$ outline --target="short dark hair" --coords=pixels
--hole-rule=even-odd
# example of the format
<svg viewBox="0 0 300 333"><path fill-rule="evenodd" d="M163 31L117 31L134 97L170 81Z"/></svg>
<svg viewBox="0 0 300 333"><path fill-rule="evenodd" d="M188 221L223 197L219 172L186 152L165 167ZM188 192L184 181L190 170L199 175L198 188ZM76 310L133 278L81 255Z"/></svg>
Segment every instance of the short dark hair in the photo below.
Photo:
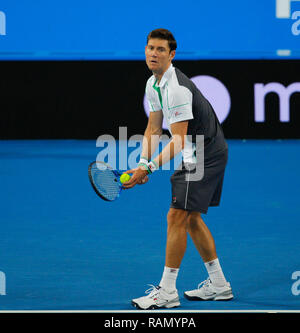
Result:
<svg viewBox="0 0 300 333"><path fill-rule="evenodd" d="M149 41L149 39L153 38L164 39L162 40L167 40L169 45L170 51L175 50L176 50L177 46L177 43L173 35L169 30L161 28L153 30L148 34L147 39L147 45Z"/></svg>

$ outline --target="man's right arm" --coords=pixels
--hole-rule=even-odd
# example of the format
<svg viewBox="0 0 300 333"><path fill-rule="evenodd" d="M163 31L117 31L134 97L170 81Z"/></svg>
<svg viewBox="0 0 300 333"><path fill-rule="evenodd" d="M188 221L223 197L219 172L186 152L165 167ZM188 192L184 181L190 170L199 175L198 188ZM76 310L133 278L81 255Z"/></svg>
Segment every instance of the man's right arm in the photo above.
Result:
<svg viewBox="0 0 300 333"><path fill-rule="evenodd" d="M162 134L162 127L163 115L161 109L160 111L150 112L147 126L144 135L142 147L141 159L146 159L144 160L150 161L152 156L156 150L158 146L161 134Z"/></svg>
<svg viewBox="0 0 300 333"><path fill-rule="evenodd" d="M163 118L162 111L161 110L153 112L150 112L147 126L144 134L142 146L142 151L140 161L137 168L130 170L126 171L126 173L131 173L133 174L130 180L123 184L123 188L127 189L131 188L137 184L145 184L148 180L148 167L147 165L158 146L162 132L162 122Z"/></svg>

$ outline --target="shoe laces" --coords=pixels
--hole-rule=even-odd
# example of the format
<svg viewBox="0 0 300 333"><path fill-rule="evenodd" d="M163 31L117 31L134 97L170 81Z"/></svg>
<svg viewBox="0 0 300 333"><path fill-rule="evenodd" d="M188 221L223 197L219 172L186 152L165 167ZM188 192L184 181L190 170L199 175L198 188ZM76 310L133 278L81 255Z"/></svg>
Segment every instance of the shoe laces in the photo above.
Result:
<svg viewBox="0 0 300 333"><path fill-rule="evenodd" d="M149 298L153 298L155 296L159 293L159 289L162 287L159 286L155 286L150 284L147 285L151 287L145 291L146 295L147 293Z"/></svg>
<svg viewBox="0 0 300 333"><path fill-rule="evenodd" d="M202 286L207 288L211 283L211 282L210 278L207 278L207 279L198 284L198 288L199 290Z"/></svg>

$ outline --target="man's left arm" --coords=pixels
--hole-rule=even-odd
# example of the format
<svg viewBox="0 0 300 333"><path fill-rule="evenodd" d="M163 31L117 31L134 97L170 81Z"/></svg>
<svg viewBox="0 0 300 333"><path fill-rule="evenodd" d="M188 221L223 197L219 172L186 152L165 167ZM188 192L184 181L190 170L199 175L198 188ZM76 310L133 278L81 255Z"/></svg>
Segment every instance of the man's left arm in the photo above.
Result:
<svg viewBox="0 0 300 333"><path fill-rule="evenodd" d="M171 124L172 139L170 141L164 148L160 154L154 159L153 158L153 163L157 165L158 168L171 160L184 148L185 140L187 133L188 125L188 121L180 121L182 122L178 122Z"/></svg>

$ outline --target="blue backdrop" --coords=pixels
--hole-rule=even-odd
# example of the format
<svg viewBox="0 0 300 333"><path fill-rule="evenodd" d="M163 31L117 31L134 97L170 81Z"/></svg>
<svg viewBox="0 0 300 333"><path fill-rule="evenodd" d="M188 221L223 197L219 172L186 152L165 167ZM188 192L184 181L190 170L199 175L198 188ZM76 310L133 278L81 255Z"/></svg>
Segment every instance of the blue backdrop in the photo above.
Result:
<svg viewBox="0 0 300 333"><path fill-rule="evenodd" d="M0 60L13 59L94 59L139 60L144 58L144 50L146 35L154 28L163 27L171 29L179 43L177 59L229 59L270 59L279 57L300 58L300 0L264 0L255 2L250 0L239 1L235 0L227 1L218 0L210 1L187 0L183 2L178 0L157 2L142 2L137 0L125 1L116 0L112 2L95 0L78 1L74 0L48 0L42 1L34 0L20 1L2 0L0 4Z"/></svg>

